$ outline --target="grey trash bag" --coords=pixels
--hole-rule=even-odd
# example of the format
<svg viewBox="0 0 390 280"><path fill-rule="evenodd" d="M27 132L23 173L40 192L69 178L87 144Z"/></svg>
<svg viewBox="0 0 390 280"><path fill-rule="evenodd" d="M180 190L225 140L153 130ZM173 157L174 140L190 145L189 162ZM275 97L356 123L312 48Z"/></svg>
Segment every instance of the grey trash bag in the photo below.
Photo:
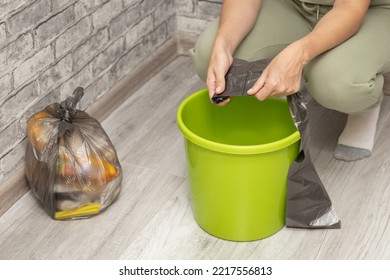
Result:
<svg viewBox="0 0 390 280"><path fill-rule="evenodd" d="M307 90L302 86L300 92L287 97L287 100L292 118L301 136L300 148L298 156L289 169L287 189L286 212L286 226L298 228L341 228L341 223L333 207L332 203L320 178L312 162L309 151L310 135L309 118L308 118L306 102L301 93ZM260 60L251 62L235 58L225 77L226 83L224 92L220 94L214 94L212 101L217 104L227 99L231 96L246 96L248 91L255 83L269 63L269 59Z"/></svg>
<svg viewBox="0 0 390 280"><path fill-rule="evenodd" d="M42 110L32 115L27 122L27 142L25 172L28 183L33 193L39 200L46 211L53 219L62 220L88 218L99 214L115 201L120 192L122 176L122 169L114 146L99 122L85 112L77 109L76 106L84 94L83 89L79 87L74 91L73 96L68 97L65 101L48 105Z"/></svg>
<svg viewBox="0 0 390 280"><path fill-rule="evenodd" d="M300 151L296 159L290 167L288 174L288 182L286 212L286 226L290 227L307 228L341 228L341 223L333 207L332 203L322 182L312 162L309 151L310 135L309 116L308 118L306 102L301 94L304 89L287 97L290 111L294 122L301 135Z"/></svg>

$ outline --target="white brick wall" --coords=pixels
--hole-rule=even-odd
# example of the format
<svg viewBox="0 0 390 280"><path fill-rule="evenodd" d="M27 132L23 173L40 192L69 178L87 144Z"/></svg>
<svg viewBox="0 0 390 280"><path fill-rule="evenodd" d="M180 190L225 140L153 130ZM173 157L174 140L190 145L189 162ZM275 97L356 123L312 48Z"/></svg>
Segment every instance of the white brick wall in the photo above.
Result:
<svg viewBox="0 0 390 280"><path fill-rule="evenodd" d="M220 11L222 3L222 0L175 0L175 4L177 13L177 31L183 33L195 35L199 35L204 29L208 24L211 21L219 16Z"/></svg>
<svg viewBox="0 0 390 280"><path fill-rule="evenodd" d="M70 50L77 45L86 38L88 38L92 31L92 24L91 17L86 17L67 30L57 38L54 44L55 48L56 57L59 58Z"/></svg>
<svg viewBox="0 0 390 280"><path fill-rule="evenodd" d="M28 117L52 103L61 101L71 94L76 86L84 86L85 94L80 107L85 108L113 87L118 81L146 58L155 49L171 37L176 30L174 0L17 0L0 0L0 185L15 168L23 164L26 141L26 121Z"/></svg>
<svg viewBox="0 0 390 280"><path fill-rule="evenodd" d="M17 88L33 77L44 69L49 65L54 62L54 53L52 47L48 45L29 58L20 65L13 71L14 83L14 87Z"/></svg>
<svg viewBox="0 0 390 280"><path fill-rule="evenodd" d="M142 35L140 34L146 34L150 33L153 29L153 19L152 15L150 15L144 18L129 30L125 35L126 48L130 48L134 45L140 41Z"/></svg>
<svg viewBox="0 0 390 280"><path fill-rule="evenodd" d="M11 78L11 74L7 74L2 77L0 77L0 89L2 89L0 99L0 104L1 104L3 100L7 98L9 93L10 93L12 89Z"/></svg>
<svg viewBox="0 0 390 280"><path fill-rule="evenodd" d="M74 24L75 20L75 12L73 6L69 6L69 7L57 14L56 14L41 24L35 29L34 34L35 44L39 47L47 43L68 28Z"/></svg>
<svg viewBox="0 0 390 280"><path fill-rule="evenodd" d="M1 24L0 25L0 47L3 43L4 41L5 43L6 37L5 24L3 23Z"/></svg>
<svg viewBox="0 0 390 280"><path fill-rule="evenodd" d="M78 20L92 13L98 8L102 6L107 0L80 0L75 3L75 7L76 19Z"/></svg>
<svg viewBox="0 0 390 280"><path fill-rule="evenodd" d="M108 25L111 19L115 18L122 10L122 0L111 0L95 11L92 15L93 24L94 28L98 29L104 26Z"/></svg>
<svg viewBox="0 0 390 280"><path fill-rule="evenodd" d="M95 56L100 53L104 46L109 41L109 37L107 27L100 30L89 39L77 48L76 49L73 54L74 62L74 66L77 70L84 66Z"/></svg>
<svg viewBox="0 0 390 280"><path fill-rule="evenodd" d="M222 0L17 0L0 0L0 185L15 168L23 164L26 141L26 120L34 113L42 109L49 104L63 100L72 93L77 86L85 87L85 95L81 101L81 109L85 108L113 87L116 83L177 31L199 35L208 22L218 15Z"/></svg>
<svg viewBox="0 0 390 280"><path fill-rule="evenodd" d="M11 68L16 67L25 60L26 56L30 53L33 48L33 38L31 33L27 33L22 35L15 40L11 42L0 50L0 71L3 73Z"/></svg>
<svg viewBox="0 0 390 280"><path fill-rule="evenodd" d="M48 69L38 78L38 82L40 86L40 91L43 92L50 92L55 86L56 85L64 81L73 74L72 67L72 58L71 54L68 54L57 63Z"/></svg>
<svg viewBox="0 0 390 280"><path fill-rule="evenodd" d="M50 7L51 5L50 0L40 0L36 1L29 6L17 13L10 17L7 21L7 26L8 32L14 36L31 29L34 26L46 17L50 12ZM17 2L19 1L14 1Z"/></svg>
<svg viewBox="0 0 390 280"><path fill-rule="evenodd" d="M122 37L118 37L120 38L115 41L106 49L93 59L91 63L91 67L92 75L95 76L99 74L103 71L117 58L123 53L124 47L124 38Z"/></svg>
<svg viewBox="0 0 390 280"><path fill-rule="evenodd" d="M15 10L25 5L30 1L28 0L22 0L18 1L12 0L1 0L0 3L0 18L3 18L14 11Z"/></svg>
<svg viewBox="0 0 390 280"><path fill-rule="evenodd" d="M131 27L136 23L140 21L141 15L141 10L140 5L133 5L128 8L120 13L118 16L111 21L110 27L109 31L112 38L115 38L121 35L125 30L132 29Z"/></svg>

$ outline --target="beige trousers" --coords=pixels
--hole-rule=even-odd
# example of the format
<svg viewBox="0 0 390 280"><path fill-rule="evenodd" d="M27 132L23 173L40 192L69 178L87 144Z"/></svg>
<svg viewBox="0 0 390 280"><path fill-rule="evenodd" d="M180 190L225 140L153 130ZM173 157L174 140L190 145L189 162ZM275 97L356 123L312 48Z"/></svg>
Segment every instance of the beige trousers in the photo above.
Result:
<svg viewBox="0 0 390 280"><path fill-rule="evenodd" d="M358 33L340 45L322 54L314 59L304 68L303 77L309 92L315 100L325 107L346 113L356 113L370 110L379 105L383 97L383 74L390 71L390 0L373 0L362 25ZM254 27L241 43L234 54L235 57L251 61L266 58L272 58L292 42L304 36L313 29L319 18L330 10L332 6L309 4L304 4L297 0L263 0L262 7ZM201 79L205 80L212 47L218 26L218 19L209 25L199 38L194 48L189 52L196 70Z"/></svg>

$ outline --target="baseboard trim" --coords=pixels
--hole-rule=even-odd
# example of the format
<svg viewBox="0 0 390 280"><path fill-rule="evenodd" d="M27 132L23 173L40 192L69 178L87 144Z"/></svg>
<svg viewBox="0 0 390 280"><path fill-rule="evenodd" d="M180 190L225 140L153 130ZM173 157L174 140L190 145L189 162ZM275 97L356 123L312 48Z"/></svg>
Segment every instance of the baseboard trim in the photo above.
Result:
<svg viewBox="0 0 390 280"><path fill-rule="evenodd" d="M28 191L28 185L25 177L24 170L24 166L21 166L10 175L8 180L2 183L0 190L0 217L18 200Z"/></svg>
<svg viewBox="0 0 390 280"><path fill-rule="evenodd" d="M195 43L196 37L180 33L176 33L162 45L158 48L146 59L137 67L131 72L121 79L112 89L97 100L86 109L87 112L101 122L105 119L121 104L135 92L179 55L187 55L188 51ZM1 184L0 193L0 217L17 201L29 190L28 184L24 172L24 166L21 166L11 174L7 180Z"/></svg>

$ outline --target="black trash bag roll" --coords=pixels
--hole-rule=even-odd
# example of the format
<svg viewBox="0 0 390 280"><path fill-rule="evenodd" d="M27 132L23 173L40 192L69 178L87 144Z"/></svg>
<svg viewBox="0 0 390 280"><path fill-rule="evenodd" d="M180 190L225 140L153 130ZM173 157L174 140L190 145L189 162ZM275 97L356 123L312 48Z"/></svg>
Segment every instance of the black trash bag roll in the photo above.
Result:
<svg viewBox="0 0 390 280"><path fill-rule="evenodd" d="M234 58L233 62L227 73L225 77L225 88L224 92L220 94L216 94L212 97L212 101L217 104L227 99L231 96L246 96L248 91L255 83L262 73L265 68L269 64L270 60L267 59L250 62L240 59Z"/></svg>
<svg viewBox="0 0 390 280"><path fill-rule="evenodd" d="M312 162L309 151L310 135L309 118L307 112L307 105L302 95L306 89L302 83L300 91L287 97L290 112L295 125L299 131L301 137L299 154L289 169L287 188L286 211L286 226L298 228L341 228L341 223L334 209L328 194ZM246 96L248 91L255 83L269 63L269 59L260 60L251 62L235 58L225 77L225 90L220 94L213 94L212 101L217 104L232 96Z"/></svg>
<svg viewBox="0 0 390 280"><path fill-rule="evenodd" d="M45 109L34 114L27 120L27 143L25 173L28 183L33 193L43 205L47 213L54 219L62 220L71 219L89 218L100 213L113 203L118 196L120 191L122 178L122 169L114 146L99 122L84 111L76 109L77 104L83 96L83 89L79 87L65 101L48 105Z"/></svg>

